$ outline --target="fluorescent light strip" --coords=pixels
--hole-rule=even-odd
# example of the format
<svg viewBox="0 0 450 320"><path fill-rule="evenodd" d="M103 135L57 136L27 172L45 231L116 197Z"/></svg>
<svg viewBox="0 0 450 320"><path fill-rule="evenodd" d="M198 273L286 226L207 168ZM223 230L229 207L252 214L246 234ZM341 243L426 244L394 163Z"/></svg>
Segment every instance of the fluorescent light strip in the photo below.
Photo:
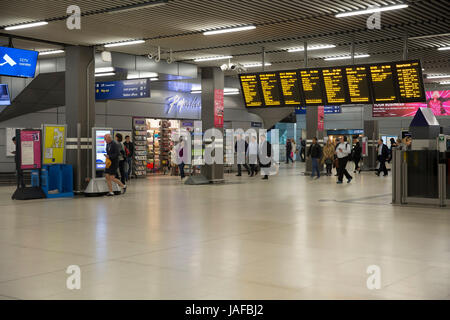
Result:
<svg viewBox="0 0 450 320"><path fill-rule="evenodd" d="M333 48L337 47L334 45L321 45L317 46L308 46L307 49L309 51L325 49ZM300 47L296 48L292 48L287 50L289 53L296 52L300 52L304 51L304 47Z"/></svg>
<svg viewBox="0 0 450 320"><path fill-rule="evenodd" d="M250 63L246 64L242 64L243 67L247 68L262 67L262 63ZM273 64L269 63L266 63L263 65L267 66L271 66Z"/></svg>
<svg viewBox="0 0 450 320"><path fill-rule="evenodd" d="M449 85L450 83L450 81L443 81L439 83L442 85Z"/></svg>
<svg viewBox="0 0 450 320"><path fill-rule="evenodd" d="M152 72L142 72L134 71L136 72L132 72L128 73L127 78L128 79L137 79L154 78L158 78L158 73Z"/></svg>
<svg viewBox="0 0 450 320"><path fill-rule="evenodd" d="M446 78L450 78L450 75L427 75L427 77L425 78L430 79L437 79Z"/></svg>
<svg viewBox="0 0 450 320"><path fill-rule="evenodd" d="M160 79L156 77L154 78L150 78L150 81L157 81Z"/></svg>
<svg viewBox="0 0 450 320"><path fill-rule="evenodd" d="M5 26L4 30L15 30L29 28L41 26L46 25L49 23L45 21L43 21L39 22L31 23L18 25L6 27Z"/></svg>
<svg viewBox="0 0 450 320"><path fill-rule="evenodd" d="M39 56L46 55L57 54L66 52L63 50L53 50L51 51L47 51L39 52Z"/></svg>
<svg viewBox="0 0 450 320"><path fill-rule="evenodd" d="M256 27L252 25L248 25L250 26L245 26L241 27L231 28L215 30L207 31L203 32L203 35L210 35L221 34L226 33L243 31L255 29Z"/></svg>
<svg viewBox="0 0 450 320"><path fill-rule="evenodd" d="M211 61L220 60L231 59L234 57L230 56L221 56L217 57L213 57L199 58L193 60L196 62Z"/></svg>
<svg viewBox="0 0 450 320"><path fill-rule="evenodd" d="M450 46L445 46L447 47L441 47L437 49L440 51L450 50Z"/></svg>
<svg viewBox="0 0 450 320"><path fill-rule="evenodd" d="M401 9L408 7L408 5L404 4L399 4L401 5L385 6L386 7L371 8L364 10L354 11L342 13L335 15L336 18L351 16L368 14L386 11Z"/></svg>
<svg viewBox="0 0 450 320"><path fill-rule="evenodd" d="M334 57L324 58L325 61L343 60L346 60L351 59L351 56L344 56L340 57ZM363 58L370 57L370 55L366 54L362 54L360 55L355 55L354 58Z"/></svg>
<svg viewBox="0 0 450 320"><path fill-rule="evenodd" d="M114 72L115 70L115 68L113 67L101 67L99 68L95 68L95 73L101 73L110 72Z"/></svg>
<svg viewBox="0 0 450 320"><path fill-rule="evenodd" d="M239 94L240 92L238 88L224 88L224 95L232 95ZM191 94L198 94L202 93L202 90L200 89L193 89L192 91L191 89Z"/></svg>
<svg viewBox="0 0 450 320"><path fill-rule="evenodd" d="M134 40L132 41L121 42L115 43L105 44L104 47L114 47L130 45L145 43L145 40Z"/></svg>
<svg viewBox="0 0 450 320"><path fill-rule="evenodd" d="M113 72L109 72L111 73L103 73L95 74L95 77L104 77L109 76L113 76L116 74Z"/></svg>
<svg viewBox="0 0 450 320"><path fill-rule="evenodd" d="M166 0L162 0L164 1L158 1L150 3L145 3L132 5L126 6L123 8L116 8L106 12L109 14L112 14L126 12L155 7L167 4L168 1Z"/></svg>

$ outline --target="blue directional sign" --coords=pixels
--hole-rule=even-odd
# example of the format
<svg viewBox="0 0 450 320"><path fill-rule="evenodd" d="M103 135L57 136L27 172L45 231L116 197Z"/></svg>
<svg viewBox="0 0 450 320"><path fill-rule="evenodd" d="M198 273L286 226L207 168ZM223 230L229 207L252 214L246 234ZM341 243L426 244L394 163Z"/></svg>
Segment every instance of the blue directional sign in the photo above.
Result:
<svg viewBox="0 0 450 320"><path fill-rule="evenodd" d="M342 113L341 107L339 106L324 106L324 113L327 114L331 114ZM306 109L308 109L304 106L301 106L297 108L295 110L296 115L297 114L306 114Z"/></svg>
<svg viewBox="0 0 450 320"><path fill-rule="evenodd" d="M150 79L137 79L135 80L124 80L118 81L100 82L96 82L95 86L96 92L96 100L124 99L146 98L150 97Z"/></svg>
<svg viewBox="0 0 450 320"><path fill-rule="evenodd" d="M36 51L25 50L6 47L0 47L0 75L10 76L17 77L28 77L33 78L35 75L37 59L39 53Z"/></svg>

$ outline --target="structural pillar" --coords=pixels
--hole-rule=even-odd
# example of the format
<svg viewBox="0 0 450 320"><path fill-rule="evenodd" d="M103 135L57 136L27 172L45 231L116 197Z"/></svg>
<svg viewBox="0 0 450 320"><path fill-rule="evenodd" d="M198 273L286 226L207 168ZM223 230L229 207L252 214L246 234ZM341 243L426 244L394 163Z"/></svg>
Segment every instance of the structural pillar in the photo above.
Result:
<svg viewBox="0 0 450 320"><path fill-rule="evenodd" d="M91 130L95 123L95 80L94 76L95 64L95 53L93 47L77 46L69 46L65 48L66 53L65 64L66 62L65 83L66 119L67 127L67 136L70 138L79 138L80 142L90 137ZM87 184L87 180L91 174L91 167L92 163L91 154L91 150L85 149L69 149L67 152L67 162L73 166L74 172L74 190L81 193L85 188Z"/></svg>
<svg viewBox="0 0 450 320"><path fill-rule="evenodd" d="M309 148L312 143L312 139L316 136L319 140L318 123L318 106L307 106L306 111L306 149L305 153L306 159L306 169L305 174L311 174L312 170L312 163L311 159L307 156L307 152Z"/></svg>
<svg viewBox="0 0 450 320"><path fill-rule="evenodd" d="M208 67L206 68L202 68L201 72L202 84L202 102L201 117L203 130L204 132L209 129L214 128L218 129L223 134L223 101L224 79L224 73L219 67ZM202 175L211 182L215 183L224 182L224 164L211 164L213 165L204 164L201 171ZM216 140L216 145L220 145L224 146L224 138L221 142ZM218 120L222 116L222 124ZM223 160L223 151L221 156ZM210 142L205 141L206 144Z"/></svg>

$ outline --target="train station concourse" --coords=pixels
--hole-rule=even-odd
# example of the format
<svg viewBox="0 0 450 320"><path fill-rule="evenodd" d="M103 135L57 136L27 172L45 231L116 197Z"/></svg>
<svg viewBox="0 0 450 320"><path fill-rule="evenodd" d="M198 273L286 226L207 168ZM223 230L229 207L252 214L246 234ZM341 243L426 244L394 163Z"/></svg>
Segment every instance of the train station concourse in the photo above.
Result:
<svg viewBox="0 0 450 320"><path fill-rule="evenodd" d="M13 309L17 301L40 300L35 307L70 309L59 300L77 300L79 310L87 310L89 300L126 300L130 305L92 306L97 311L153 309L175 319L287 318L313 300L321 300L323 312L331 312L330 300L364 300L450 300L450 65L449 0L321 0L148 0L74 1L18 0L0 2L0 304ZM24 312L39 310L23 307ZM146 304L131 304L143 299Z"/></svg>

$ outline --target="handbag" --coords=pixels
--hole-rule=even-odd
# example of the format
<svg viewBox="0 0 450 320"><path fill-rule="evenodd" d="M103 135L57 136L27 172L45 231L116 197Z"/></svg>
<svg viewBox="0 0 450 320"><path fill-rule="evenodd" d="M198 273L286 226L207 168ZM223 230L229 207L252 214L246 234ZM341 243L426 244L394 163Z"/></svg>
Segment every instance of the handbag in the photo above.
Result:
<svg viewBox="0 0 450 320"><path fill-rule="evenodd" d="M106 158L105 165L106 168L110 168L110 167L112 163L112 161L108 158Z"/></svg>

